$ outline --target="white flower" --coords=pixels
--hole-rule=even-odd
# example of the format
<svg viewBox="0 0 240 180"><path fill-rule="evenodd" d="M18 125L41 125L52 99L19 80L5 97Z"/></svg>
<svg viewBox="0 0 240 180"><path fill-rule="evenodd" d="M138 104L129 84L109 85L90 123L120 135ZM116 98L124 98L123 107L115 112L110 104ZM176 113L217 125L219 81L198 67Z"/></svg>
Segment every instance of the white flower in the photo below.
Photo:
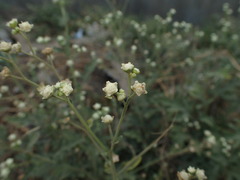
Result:
<svg viewBox="0 0 240 180"><path fill-rule="evenodd" d="M111 96L118 92L118 86L117 88L118 83L117 82L111 83L109 80L108 82L107 80L106 85L102 90L106 93L106 97L111 99L112 97Z"/></svg>
<svg viewBox="0 0 240 180"><path fill-rule="evenodd" d="M99 110L101 108L101 104L99 103L95 103L93 106L93 107L95 110Z"/></svg>
<svg viewBox="0 0 240 180"><path fill-rule="evenodd" d="M25 32L30 32L34 25L29 23L30 22L25 21L27 22L21 22L19 25L19 27L20 31Z"/></svg>
<svg viewBox="0 0 240 180"><path fill-rule="evenodd" d="M87 52L87 48L84 46L81 47L82 52Z"/></svg>
<svg viewBox="0 0 240 180"><path fill-rule="evenodd" d="M197 175L198 180L203 180L208 178L206 177L205 174L204 170L197 168L196 173L196 177Z"/></svg>
<svg viewBox="0 0 240 180"><path fill-rule="evenodd" d="M190 166L189 166L187 170L188 170L189 173L195 173L196 171L196 169L194 167Z"/></svg>
<svg viewBox="0 0 240 180"><path fill-rule="evenodd" d="M146 87L145 89L146 85L145 83L140 83L137 81L135 81L134 85L131 86L131 89L139 96L143 94L147 94Z"/></svg>
<svg viewBox="0 0 240 180"><path fill-rule="evenodd" d="M131 51L134 52L137 50L137 46L136 45L132 45L131 47Z"/></svg>
<svg viewBox="0 0 240 180"><path fill-rule="evenodd" d="M114 42L117 47L118 45L118 47L122 45L123 41L121 38L114 38Z"/></svg>
<svg viewBox="0 0 240 180"><path fill-rule="evenodd" d="M9 87L5 85L2 85L0 88L0 92L3 93L5 93L9 91Z"/></svg>
<svg viewBox="0 0 240 180"><path fill-rule="evenodd" d="M160 43L156 43L155 46L156 50L157 49L161 48L161 44Z"/></svg>
<svg viewBox="0 0 240 180"><path fill-rule="evenodd" d="M14 44L13 44L11 48L11 52L14 53L16 53L21 52L21 48L22 48L21 44L18 42Z"/></svg>
<svg viewBox="0 0 240 180"><path fill-rule="evenodd" d="M2 168L4 169L1 169L0 173L0 177L7 178L8 177L10 173L10 169L6 168Z"/></svg>
<svg viewBox="0 0 240 180"><path fill-rule="evenodd" d="M118 160L120 160L118 155L117 154L113 154L112 157L112 161L115 163L120 161Z"/></svg>
<svg viewBox="0 0 240 180"><path fill-rule="evenodd" d="M8 166L11 166L13 164L14 160L11 158L9 158L5 161Z"/></svg>
<svg viewBox="0 0 240 180"><path fill-rule="evenodd" d="M204 135L207 136L211 136L213 134L208 130L204 130Z"/></svg>
<svg viewBox="0 0 240 180"><path fill-rule="evenodd" d="M110 42L109 40L105 42L105 44L108 48L111 44L111 40Z"/></svg>
<svg viewBox="0 0 240 180"><path fill-rule="evenodd" d="M131 62L127 62L129 63L122 63L121 68L122 70L126 72L129 71L133 70L134 66Z"/></svg>
<svg viewBox="0 0 240 180"><path fill-rule="evenodd" d="M17 138L16 134L11 134L8 136L8 140L11 141L15 140Z"/></svg>
<svg viewBox="0 0 240 180"><path fill-rule="evenodd" d="M40 85L37 90L39 91L40 95L42 95L43 98L41 99L46 99L50 97L52 94L54 90L54 86L49 85L45 86L44 85Z"/></svg>
<svg viewBox="0 0 240 180"><path fill-rule="evenodd" d="M3 67L2 71L0 73L0 78L4 79L9 76L11 72L10 72L9 68L5 67Z"/></svg>
<svg viewBox="0 0 240 180"><path fill-rule="evenodd" d="M180 171L182 172L178 172L178 175L180 179L178 180L189 180L189 174L184 170Z"/></svg>
<svg viewBox="0 0 240 180"><path fill-rule="evenodd" d="M114 118L115 117L108 114L106 115L101 117L103 123L111 123L113 120Z"/></svg>
<svg viewBox="0 0 240 180"><path fill-rule="evenodd" d="M66 65L70 67L72 67L74 64L73 60L69 59L68 61L67 59Z"/></svg>
<svg viewBox="0 0 240 180"><path fill-rule="evenodd" d="M218 35L214 33L212 33L210 39L211 37L211 41L214 42L218 41Z"/></svg>
<svg viewBox="0 0 240 180"><path fill-rule="evenodd" d="M100 118L101 114L101 112L100 111L96 111L98 112L94 112L92 115L92 118L97 120L98 119Z"/></svg>
<svg viewBox="0 0 240 180"><path fill-rule="evenodd" d="M60 35L57 36L57 41L64 41L65 40L64 36Z"/></svg>
<svg viewBox="0 0 240 180"><path fill-rule="evenodd" d="M7 52L11 50L12 44L9 42L1 41L0 44L0 51Z"/></svg>
<svg viewBox="0 0 240 180"><path fill-rule="evenodd" d="M65 96L69 96L72 92L73 90L72 86L72 82L70 80L66 79L67 80L64 80L60 82L56 83L55 88L58 88L60 92L64 94Z"/></svg>
<svg viewBox="0 0 240 180"><path fill-rule="evenodd" d="M7 23L6 25L11 28L15 28L17 26L18 22L19 21L15 18L10 21L8 22Z"/></svg>
<svg viewBox="0 0 240 180"><path fill-rule="evenodd" d="M108 106L104 106L103 108L102 106L102 110L104 113L108 113L110 110L110 108Z"/></svg>
<svg viewBox="0 0 240 180"><path fill-rule="evenodd" d="M133 73L138 74L140 73L140 70L138 68L134 68L133 71Z"/></svg>
<svg viewBox="0 0 240 180"><path fill-rule="evenodd" d="M76 70L75 69L73 73L74 77L80 77L81 75L82 74L78 71Z"/></svg>

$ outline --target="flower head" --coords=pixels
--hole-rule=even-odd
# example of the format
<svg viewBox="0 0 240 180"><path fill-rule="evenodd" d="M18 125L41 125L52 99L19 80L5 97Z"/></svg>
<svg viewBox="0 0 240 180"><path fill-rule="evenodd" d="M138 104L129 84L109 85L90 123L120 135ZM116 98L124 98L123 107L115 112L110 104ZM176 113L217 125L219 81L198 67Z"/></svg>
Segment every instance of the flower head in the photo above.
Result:
<svg viewBox="0 0 240 180"><path fill-rule="evenodd" d="M112 122L114 118L115 117L108 114L106 115L101 117L102 121L102 122L107 124Z"/></svg>
<svg viewBox="0 0 240 180"><path fill-rule="evenodd" d="M53 48L47 47L42 50L42 54L47 55L51 55L53 52Z"/></svg>
<svg viewBox="0 0 240 180"><path fill-rule="evenodd" d="M6 25L11 28L16 28L18 24L18 20L15 18L10 21L8 22L7 23Z"/></svg>
<svg viewBox="0 0 240 180"><path fill-rule="evenodd" d="M196 170L194 167L190 166L189 166L187 170L188 170L188 172L193 174L194 172L195 174Z"/></svg>
<svg viewBox="0 0 240 180"><path fill-rule="evenodd" d="M95 110L99 110L101 108L101 104L99 103L95 103L93 106L93 107Z"/></svg>
<svg viewBox="0 0 240 180"><path fill-rule="evenodd" d="M134 67L134 65L130 62L126 63L122 63L121 69L126 72L132 71Z"/></svg>
<svg viewBox="0 0 240 180"><path fill-rule="evenodd" d="M198 180L203 180L208 178L205 176L205 171L201 169L197 168L196 173L196 177L197 175Z"/></svg>
<svg viewBox="0 0 240 180"><path fill-rule="evenodd" d="M2 71L0 72L0 76L3 80L4 79L9 76L11 72L10 71L8 67L3 67Z"/></svg>
<svg viewBox="0 0 240 180"><path fill-rule="evenodd" d="M9 52L11 50L12 46L13 45L9 42L1 41L0 44L0 51L7 52Z"/></svg>
<svg viewBox="0 0 240 180"><path fill-rule="evenodd" d="M111 96L118 92L118 86L117 88L118 83L117 82L111 83L109 80L108 82L107 80L106 85L102 90L106 93L106 97L111 99L113 97Z"/></svg>
<svg viewBox="0 0 240 180"><path fill-rule="evenodd" d="M11 48L11 53L17 53L21 52L21 48L22 48L21 44L18 42L14 44L13 44Z"/></svg>
<svg viewBox="0 0 240 180"><path fill-rule="evenodd" d="M50 85L44 86L45 85L40 85L37 90L38 90L40 94L42 97L42 99L47 99L48 98L53 94L54 90L54 86Z"/></svg>
<svg viewBox="0 0 240 180"><path fill-rule="evenodd" d="M56 82L55 88L60 89L58 90L66 96L69 96L72 92L73 90L72 86L72 82L68 79L61 81L57 83Z"/></svg>
<svg viewBox="0 0 240 180"><path fill-rule="evenodd" d="M120 89L118 93L117 91L117 99L118 101L122 101L126 98L126 94L124 90L122 89Z"/></svg>
<svg viewBox="0 0 240 180"><path fill-rule="evenodd" d="M140 83L137 81L135 81L134 85L131 86L131 89L139 96L143 94L147 94L146 88L146 84L144 83Z"/></svg>
<svg viewBox="0 0 240 180"><path fill-rule="evenodd" d="M184 170L183 169L182 171L178 172L177 176L178 175L179 180L189 180L189 174Z"/></svg>
<svg viewBox="0 0 240 180"><path fill-rule="evenodd" d="M19 27L20 31L25 32L30 32L34 25L29 23L30 22L25 21L27 22L21 22L19 25Z"/></svg>

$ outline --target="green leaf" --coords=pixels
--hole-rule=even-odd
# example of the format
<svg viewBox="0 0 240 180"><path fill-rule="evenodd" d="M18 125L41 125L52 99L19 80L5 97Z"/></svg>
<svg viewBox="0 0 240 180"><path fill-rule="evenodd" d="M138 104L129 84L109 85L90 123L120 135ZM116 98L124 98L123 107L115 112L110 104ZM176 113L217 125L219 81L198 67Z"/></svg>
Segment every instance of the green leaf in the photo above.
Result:
<svg viewBox="0 0 240 180"><path fill-rule="evenodd" d="M37 133L32 134L32 136L27 146L28 151L29 150L33 148L33 147L38 141L40 137L40 133L39 132L35 132Z"/></svg>

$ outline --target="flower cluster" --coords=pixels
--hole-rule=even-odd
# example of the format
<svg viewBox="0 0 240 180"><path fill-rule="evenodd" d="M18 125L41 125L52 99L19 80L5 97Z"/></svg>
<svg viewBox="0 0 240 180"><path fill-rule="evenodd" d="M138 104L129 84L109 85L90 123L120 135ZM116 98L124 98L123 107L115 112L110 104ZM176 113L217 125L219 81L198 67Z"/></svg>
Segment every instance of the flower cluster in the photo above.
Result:
<svg viewBox="0 0 240 180"><path fill-rule="evenodd" d="M208 148L212 148L215 144L216 146L216 138L209 130L205 130L204 133L204 134L206 137L206 145Z"/></svg>
<svg viewBox="0 0 240 180"><path fill-rule="evenodd" d="M12 29L12 33L15 34L19 33L20 32L30 32L32 29L34 25L29 23L29 22L26 21L24 22L19 23L17 19L13 19L6 24L6 25Z"/></svg>
<svg viewBox="0 0 240 180"><path fill-rule="evenodd" d="M13 133L14 134L10 134L8 137L9 142L10 140L10 146L12 147L16 147L21 146L22 142L21 139L18 139L17 135Z"/></svg>
<svg viewBox="0 0 240 180"><path fill-rule="evenodd" d="M50 96L54 94L55 91L56 95L61 96L68 96L72 93L73 89L72 86L72 82L69 80L68 79L58 82L54 85L40 85L37 90L38 90L40 94L43 98L41 99L46 99L50 97Z"/></svg>
<svg viewBox="0 0 240 180"><path fill-rule="evenodd" d="M106 95L105 97L111 99L115 94L118 101L122 101L126 98L126 94L124 90L122 89L118 89L118 83L116 82L112 82L108 81L107 80L106 85L103 89ZM122 63L121 69L128 74L130 78L136 77L136 75L140 73L140 71L137 67L136 69L133 64L129 62L127 63ZM134 81L136 82L131 86L131 90L138 96L142 95L143 94L147 94L146 88L146 84L144 83L139 83L138 81Z"/></svg>
<svg viewBox="0 0 240 180"><path fill-rule="evenodd" d="M195 180L193 179L199 180L203 180L207 179L206 174L205 176L205 171L201 169L197 168L197 169L193 167L189 166L191 167L188 167L187 171L183 170L177 173L178 179L179 180Z"/></svg>
<svg viewBox="0 0 240 180"><path fill-rule="evenodd" d="M134 65L130 62L126 63L122 63L121 68L121 69L130 75L130 77L134 78L135 77L140 73L140 70L139 69L134 67Z"/></svg>
<svg viewBox="0 0 240 180"><path fill-rule="evenodd" d="M108 124L112 122L114 118L115 117L108 114L106 115L101 117L103 123Z"/></svg>
<svg viewBox="0 0 240 180"><path fill-rule="evenodd" d="M104 116L108 114L110 110L111 109L107 106L103 106L99 103L95 103L93 106L93 108L95 111L92 115L92 119L95 120L101 119L99 118L102 116Z"/></svg>
<svg viewBox="0 0 240 180"><path fill-rule="evenodd" d="M111 83L109 80L108 82L107 80L106 85L102 90L106 93L106 98L112 99L113 95L117 93L118 91L118 83L117 82Z"/></svg>
<svg viewBox="0 0 240 180"><path fill-rule="evenodd" d="M21 44L18 42L14 44L13 44L9 42L1 41L0 44L0 52L5 52L9 53L7 52L13 53L17 53L21 52Z"/></svg>
<svg viewBox="0 0 240 180"><path fill-rule="evenodd" d="M0 163L0 179L5 180L6 178L7 180L9 175L11 171L11 170L14 166L14 160L11 158L9 158L4 161L5 162Z"/></svg>
<svg viewBox="0 0 240 180"><path fill-rule="evenodd" d="M0 73L0 78L4 79L8 77L11 73L8 67L3 67L2 71Z"/></svg>
<svg viewBox="0 0 240 180"><path fill-rule="evenodd" d="M146 87L145 89L146 85L145 83L139 83L138 81L134 81L136 82L131 86L131 88L137 95L138 96L142 95L143 94L147 94Z"/></svg>

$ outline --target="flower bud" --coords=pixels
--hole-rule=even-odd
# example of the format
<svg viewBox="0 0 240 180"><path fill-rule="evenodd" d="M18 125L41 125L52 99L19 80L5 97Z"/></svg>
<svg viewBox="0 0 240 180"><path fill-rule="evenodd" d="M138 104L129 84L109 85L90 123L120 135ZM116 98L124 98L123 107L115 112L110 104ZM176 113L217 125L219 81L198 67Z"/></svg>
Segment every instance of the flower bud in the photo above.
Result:
<svg viewBox="0 0 240 180"><path fill-rule="evenodd" d="M115 117L108 114L106 115L101 117L102 121L102 122L107 124L112 122L114 118Z"/></svg>
<svg viewBox="0 0 240 180"><path fill-rule="evenodd" d="M134 67L135 66L131 63L130 62L126 63L122 63L121 69L126 72L132 71Z"/></svg>
<svg viewBox="0 0 240 180"><path fill-rule="evenodd" d="M52 54L53 53L53 49L49 47L46 47L46 48L42 50L42 54L47 55L47 56Z"/></svg>
<svg viewBox="0 0 240 180"><path fill-rule="evenodd" d="M197 168L196 173L197 178L200 180L208 179L207 178L205 174L205 171L201 169Z"/></svg>
<svg viewBox="0 0 240 180"><path fill-rule="evenodd" d="M117 91L117 100L119 101L123 101L126 97L125 91L122 89L120 89L118 93Z"/></svg>
<svg viewBox="0 0 240 180"><path fill-rule="evenodd" d="M7 26L13 29L17 27L18 23L18 20L15 18L13 19L6 24Z"/></svg>
<svg viewBox="0 0 240 180"><path fill-rule="evenodd" d="M5 52L9 52L11 50L12 44L9 42L1 41L0 44L0 51Z"/></svg>
<svg viewBox="0 0 240 180"><path fill-rule="evenodd" d="M194 167L190 166L189 166L187 170L188 170L188 172L193 174L194 172L195 174L196 170Z"/></svg>
<svg viewBox="0 0 240 180"><path fill-rule="evenodd" d="M14 44L13 44L11 48L11 53L17 53L21 52L21 48L22 48L21 44L18 42Z"/></svg>
<svg viewBox="0 0 240 180"><path fill-rule="evenodd" d="M129 73L129 74L131 78L134 78L138 75L134 73L133 73Z"/></svg>
<svg viewBox="0 0 240 180"><path fill-rule="evenodd" d="M20 31L19 27L14 28L16 29L12 29L12 34L15 35L19 33Z"/></svg>
<svg viewBox="0 0 240 180"><path fill-rule="evenodd" d="M10 71L8 67L3 67L2 71L0 73L0 78L4 79L9 76L11 72Z"/></svg>
<svg viewBox="0 0 240 180"><path fill-rule="evenodd" d="M25 32L30 32L34 25L29 23L30 22L25 21L27 22L21 22L19 25L19 27L20 31Z"/></svg>
<svg viewBox="0 0 240 180"><path fill-rule="evenodd" d="M58 89L59 90L58 95L61 96L63 95L68 96L72 93L73 89L72 86L72 82L69 80L67 79L56 83L54 87Z"/></svg>
<svg viewBox="0 0 240 180"><path fill-rule="evenodd" d="M49 85L45 86L44 85L40 85L37 89L42 97L42 99L46 99L50 97L53 93L54 89L54 86Z"/></svg>
<svg viewBox="0 0 240 180"><path fill-rule="evenodd" d="M190 178L188 173L184 170L180 172L178 172L177 176L178 174L178 179L181 180L189 180L189 178Z"/></svg>
<svg viewBox="0 0 240 180"><path fill-rule="evenodd" d="M138 68L134 68L133 71L133 73L138 74L140 73L140 70Z"/></svg>

